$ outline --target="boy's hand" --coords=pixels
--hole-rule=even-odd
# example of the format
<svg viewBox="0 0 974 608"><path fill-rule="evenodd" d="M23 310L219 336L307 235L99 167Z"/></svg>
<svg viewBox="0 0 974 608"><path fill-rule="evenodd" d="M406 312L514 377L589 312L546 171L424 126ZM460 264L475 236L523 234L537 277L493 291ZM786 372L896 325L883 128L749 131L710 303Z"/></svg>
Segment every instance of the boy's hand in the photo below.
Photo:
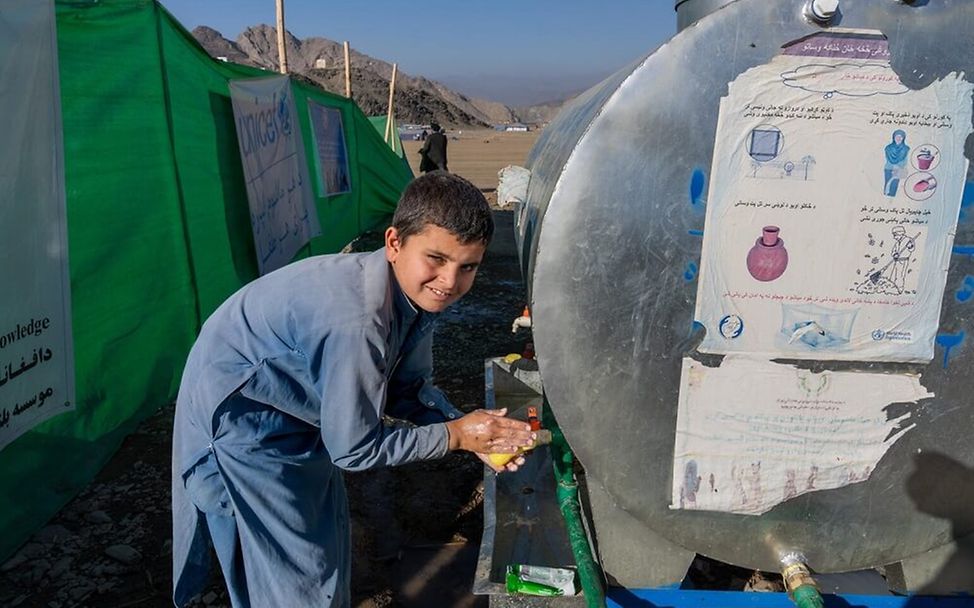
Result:
<svg viewBox="0 0 974 608"><path fill-rule="evenodd" d="M496 473L500 473L505 471L510 472L514 472L525 463L525 457L521 455L516 457L504 465L499 467L492 462L491 461L488 454L480 453L475 453L475 455Z"/></svg>
<svg viewBox="0 0 974 608"><path fill-rule="evenodd" d="M514 453L521 447L532 447L537 436L527 423L505 417L506 407L498 410L476 410L458 419L446 423L449 436L449 449L452 451L460 449L482 454L493 453Z"/></svg>

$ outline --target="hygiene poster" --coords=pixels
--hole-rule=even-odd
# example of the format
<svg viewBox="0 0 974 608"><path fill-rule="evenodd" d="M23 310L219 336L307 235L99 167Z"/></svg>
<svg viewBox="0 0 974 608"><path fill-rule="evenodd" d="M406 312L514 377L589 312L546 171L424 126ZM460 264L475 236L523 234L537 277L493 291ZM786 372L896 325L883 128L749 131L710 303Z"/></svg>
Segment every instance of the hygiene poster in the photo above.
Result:
<svg viewBox="0 0 974 608"><path fill-rule="evenodd" d="M347 149L341 113L339 108L330 108L309 100L308 105L316 153L316 163L319 194L324 197L345 193L351 191Z"/></svg>
<svg viewBox="0 0 974 608"><path fill-rule="evenodd" d="M240 153L246 184L259 271L262 276L289 263L300 248L320 232L297 116L287 75L266 78L230 81L230 88Z"/></svg>
<svg viewBox="0 0 974 608"><path fill-rule="evenodd" d="M0 151L0 252L4 270L0 301L0 450L46 419L75 408L74 368L61 121L57 71L57 50L53 1L15 0L0 10L0 66L9 94L0 97L0 111L7 119L6 140Z"/></svg>
<svg viewBox="0 0 974 608"><path fill-rule="evenodd" d="M684 358L675 445L671 508L717 511L759 516L778 504L810 492L837 488L867 480L889 448L912 428L910 407L893 417L886 412L889 403L912 404L934 396L921 385L919 375L854 372L850 371L814 373L794 366L757 360L739 355L727 355L719 367L708 367L690 358ZM752 390L741 390L743 378Z"/></svg>
<svg viewBox="0 0 974 608"><path fill-rule="evenodd" d="M789 43L770 63L748 70L729 85L729 94L721 100L709 190L695 315L708 331L699 351L718 354L747 353L771 358L904 362L926 362L932 360L947 269L967 171L964 143L971 131L972 85L959 74L949 74L917 91L905 86L891 67L888 40L876 31L830 31Z"/></svg>

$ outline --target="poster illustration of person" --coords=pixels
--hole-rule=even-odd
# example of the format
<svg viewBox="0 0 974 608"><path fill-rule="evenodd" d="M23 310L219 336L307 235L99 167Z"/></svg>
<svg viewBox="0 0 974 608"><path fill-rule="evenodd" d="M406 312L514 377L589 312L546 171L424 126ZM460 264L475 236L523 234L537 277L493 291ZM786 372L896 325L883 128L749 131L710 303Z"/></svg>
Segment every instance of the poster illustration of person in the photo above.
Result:
<svg viewBox="0 0 974 608"><path fill-rule="evenodd" d="M898 189L899 182L903 175L907 160L909 156L910 147L905 143L906 137L905 131L898 129L892 133L892 142L884 147L886 162L884 168L884 194L889 197L895 197Z"/></svg>

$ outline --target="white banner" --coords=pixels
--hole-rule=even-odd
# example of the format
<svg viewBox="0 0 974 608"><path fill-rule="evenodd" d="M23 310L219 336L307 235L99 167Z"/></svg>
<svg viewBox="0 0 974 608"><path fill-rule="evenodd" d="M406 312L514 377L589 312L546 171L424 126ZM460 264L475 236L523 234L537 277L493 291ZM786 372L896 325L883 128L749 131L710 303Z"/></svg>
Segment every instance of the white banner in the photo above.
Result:
<svg viewBox="0 0 974 608"><path fill-rule="evenodd" d="M796 359L925 362L932 359L948 265L967 169L963 143L971 132L972 84L954 73L918 91L904 86L891 66L887 40L877 31L831 31L793 42L768 64L750 69L729 85L729 94L721 102L707 208L696 314L708 331L699 351L718 354L737 353Z"/></svg>
<svg viewBox="0 0 974 608"><path fill-rule="evenodd" d="M320 234L320 230L297 116L288 77L284 75L266 78L230 81L230 88L242 164L246 181L252 226L259 270L262 275L286 265L311 238Z"/></svg>
<svg viewBox="0 0 974 608"><path fill-rule="evenodd" d="M54 5L52 0L7 0L0 5L0 112L5 118L4 146L0 146L0 265L4 269L0 301L0 450L42 421L74 408L74 374L60 104Z"/></svg>

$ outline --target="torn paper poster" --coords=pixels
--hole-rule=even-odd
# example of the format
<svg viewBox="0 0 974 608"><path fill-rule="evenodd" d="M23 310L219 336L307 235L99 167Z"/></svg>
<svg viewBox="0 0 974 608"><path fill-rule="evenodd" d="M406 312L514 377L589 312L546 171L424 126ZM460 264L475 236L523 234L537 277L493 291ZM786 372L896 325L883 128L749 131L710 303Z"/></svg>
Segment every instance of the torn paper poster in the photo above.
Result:
<svg viewBox="0 0 974 608"><path fill-rule="evenodd" d="M716 511L758 515L782 502L812 491L836 488L866 480L890 446L903 436L910 426L909 413L890 420L885 409L892 403L912 403L935 396L922 386L918 375L853 372L825 372L816 374L793 366L728 355L718 368L710 368L688 357L683 360L675 445L671 508Z"/></svg>
<svg viewBox="0 0 974 608"><path fill-rule="evenodd" d="M967 171L964 142L972 130L972 84L955 73L920 90L909 90L892 69L887 41L879 32L829 32L793 42L768 64L751 69L729 84L729 95L721 100L709 192L695 317L708 329L699 351L710 353L748 353L795 359L924 362L932 359L950 252Z"/></svg>

